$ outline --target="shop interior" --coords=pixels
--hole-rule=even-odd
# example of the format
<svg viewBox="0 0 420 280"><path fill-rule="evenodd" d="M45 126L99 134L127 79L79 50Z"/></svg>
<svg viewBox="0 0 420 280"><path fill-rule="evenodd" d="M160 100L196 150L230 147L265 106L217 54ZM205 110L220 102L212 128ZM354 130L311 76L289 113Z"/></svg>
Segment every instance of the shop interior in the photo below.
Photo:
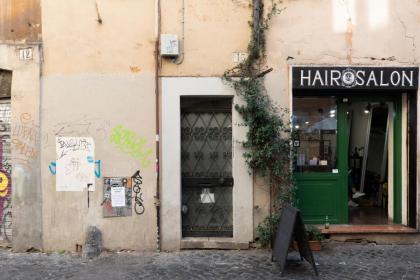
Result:
<svg viewBox="0 0 420 280"><path fill-rule="evenodd" d="M348 191L349 223L358 225L367 224L371 225L380 224L388 224L388 143L390 135L390 129L392 125L393 106L393 102L383 102L350 100L347 113L349 141L348 160Z"/></svg>

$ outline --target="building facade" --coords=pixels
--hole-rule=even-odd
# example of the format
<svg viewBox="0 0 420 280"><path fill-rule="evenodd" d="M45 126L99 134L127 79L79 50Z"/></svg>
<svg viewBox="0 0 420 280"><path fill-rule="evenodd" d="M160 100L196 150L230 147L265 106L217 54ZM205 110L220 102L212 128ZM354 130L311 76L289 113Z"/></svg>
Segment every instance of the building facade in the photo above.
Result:
<svg viewBox="0 0 420 280"><path fill-rule="evenodd" d="M233 106L244 101L222 79L223 74L245 58L251 31L249 25L253 10L251 0L175 1L33 0L18 1L0 0L0 118L4 125L0 193L0 242L11 242L16 251L32 248L53 251L62 249L72 251L84 244L87 228L94 225L101 230L105 247L111 249L154 250L157 245L163 250L178 250L184 248L247 248L257 237L255 228L269 213L270 196L267 180L251 173L244 161L241 141L246 138L246 127L241 126L241 117ZM298 154L294 164L297 186L297 203L307 222L322 224L326 219L336 224L399 224L419 229L419 217L417 109L420 26L420 4L417 0L347 1L323 0L280 1L266 33L266 68L273 68L264 78L267 93L278 106L291 110L298 137L293 142ZM160 40L164 34L177 35L178 40ZM365 192L364 198L352 199L355 192ZM274 1L263 1L267 13ZM349 206L351 200L360 207Z"/></svg>

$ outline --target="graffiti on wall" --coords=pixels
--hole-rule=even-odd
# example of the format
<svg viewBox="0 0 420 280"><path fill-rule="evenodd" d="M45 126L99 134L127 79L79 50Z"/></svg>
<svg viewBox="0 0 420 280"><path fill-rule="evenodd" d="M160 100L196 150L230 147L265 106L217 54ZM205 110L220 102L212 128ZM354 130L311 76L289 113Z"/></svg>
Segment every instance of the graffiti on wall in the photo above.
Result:
<svg viewBox="0 0 420 280"><path fill-rule="evenodd" d="M147 147L147 140L137 134L137 133L126 128L120 124L113 128L110 138L110 142L120 151L128 154L132 157L137 159L142 167L148 167L151 163L151 159L153 151L152 149Z"/></svg>
<svg viewBox="0 0 420 280"><path fill-rule="evenodd" d="M96 178L100 178L101 176L101 160L97 160L95 161L93 157L88 156L87 159L88 162L95 165L94 173Z"/></svg>
<svg viewBox="0 0 420 280"><path fill-rule="evenodd" d="M135 194L135 203L134 207L136 214L141 215L145 212L145 208L143 202L142 195L142 191L141 187L143 178L142 177L140 174L140 170L138 170L131 178L132 181L133 191Z"/></svg>
<svg viewBox="0 0 420 280"><path fill-rule="evenodd" d="M39 150L38 146L39 142L39 128L31 114L27 113L22 113L14 124L12 128L12 147L15 152L15 156L14 158L15 162L26 166L30 167L34 160L38 158L39 154Z"/></svg>
<svg viewBox="0 0 420 280"><path fill-rule="evenodd" d="M88 156L86 160L90 163L94 163L95 165L94 173L96 178L100 178L101 176L101 160L96 160L95 162L93 158ZM56 165L57 165L55 161L50 163L48 167L49 170L52 175L56 175Z"/></svg>
<svg viewBox="0 0 420 280"><path fill-rule="evenodd" d="M12 189L11 175L12 167L10 162L11 156L11 138L10 134L11 128L10 124L11 114L11 106L10 99L0 100L0 240L6 240L7 242L11 242L12 236L12 205L11 201Z"/></svg>
<svg viewBox="0 0 420 280"><path fill-rule="evenodd" d="M11 207L11 181L9 176L9 172L3 168L2 163L1 165L3 154L3 141L0 141L0 200L0 236L4 237L7 241L11 242L11 220L12 216Z"/></svg>
<svg viewBox="0 0 420 280"><path fill-rule="evenodd" d="M104 120L96 118L89 118L85 116L81 118L69 121L65 121L56 123L47 133L43 134L43 146L49 146L55 143L55 137L63 135L70 135L74 136L81 137L88 135L94 137L96 141L101 141L107 139L109 135L110 125L108 120Z"/></svg>
<svg viewBox="0 0 420 280"><path fill-rule="evenodd" d="M140 174L140 170L137 170L132 177L104 177L103 194L103 200L101 204L103 207L103 217L111 217L132 216L132 200L134 197L134 209L137 215L142 215L145 211L145 207L143 202L141 185L143 179Z"/></svg>
<svg viewBox="0 0 420 280"><path fill-rule="evenodd" d="M56 150L57 160L55 164L56 184L56 191L81 191L89 186L89 190L94 191L95 176L94 151L95 146L92 138L88 137L62 137L60 136L56 138ZM50 164L50 169L54 169L51 166Z"/></svg>
<svg viewBox="0 0 420 280"><path fill-rule="evenodd" d="M0 236L4 238L9 242L11 241L12 212L11 211L11 189L10 166L9 169L4 168L3 164L4 148L3 150L4 144L3 140L0 140Z"/></svg>

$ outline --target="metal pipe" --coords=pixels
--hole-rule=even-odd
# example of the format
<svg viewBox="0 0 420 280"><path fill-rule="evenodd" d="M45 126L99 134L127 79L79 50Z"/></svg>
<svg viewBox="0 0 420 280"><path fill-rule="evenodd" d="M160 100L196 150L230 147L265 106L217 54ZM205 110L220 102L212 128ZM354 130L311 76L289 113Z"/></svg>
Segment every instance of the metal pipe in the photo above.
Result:
<svg viewBox="0 0 420 280"><path fill-rule="evenodd" d="M160 45L161 23L161 4L160 0L156 0L156 31L155 56L155 105L156 137L156 189L155 202L157 219L156 238L157 251L160 252L161 251L160 228L160 168L159 164L160 154L160 65Z"/></svg>
<svg viewBox="0 0 420 280"><path fill-rule="evenodd" d="M184 59L185 51L185 13L185 0L182 0L182 22L181 20L182 26L181 36L180 45L181 55L172 62L178 65L182 63L183 63Z"/></svg>

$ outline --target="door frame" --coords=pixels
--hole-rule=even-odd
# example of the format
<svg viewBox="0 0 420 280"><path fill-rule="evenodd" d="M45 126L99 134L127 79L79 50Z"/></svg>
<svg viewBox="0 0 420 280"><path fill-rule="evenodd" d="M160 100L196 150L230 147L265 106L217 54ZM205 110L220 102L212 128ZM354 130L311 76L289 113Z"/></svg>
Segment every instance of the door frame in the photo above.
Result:
<svg viewBox="0 0 420 280"><path fill-rule="evenodd" d="M171 251L183 248L183 241L200 242L202 246L234 247L247 248L253 239L253 177L242 156L245 151L241 144L246 138L246 127L240 126L241 118L238 112L234 109L234 105L243 103L235 93L234 89L224 83L221 78L213 77L162 77L161 126L161 175L161 217L162 249ZM180 122L181 113L180 100L181 96L227 96L233 98L232 115L232 153L232 168L235 185L233 189L233 238L220 237L208 238L182 238L181 199L181 151Z"/></svg>

